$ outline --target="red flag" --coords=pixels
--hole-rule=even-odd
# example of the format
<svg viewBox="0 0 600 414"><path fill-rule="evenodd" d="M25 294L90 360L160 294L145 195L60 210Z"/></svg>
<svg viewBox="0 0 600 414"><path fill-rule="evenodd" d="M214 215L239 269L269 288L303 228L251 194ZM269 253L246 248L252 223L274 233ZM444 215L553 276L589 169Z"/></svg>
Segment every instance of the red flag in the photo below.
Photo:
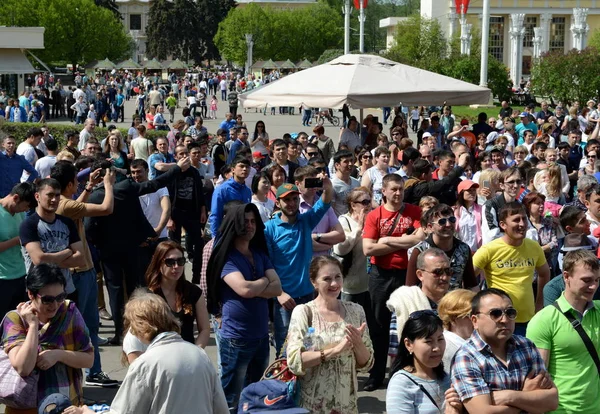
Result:
<svg viewBox="0 0 600 414"><path fill-rule="evenodd" d="M360 0L354 0L354 6L356 9L360 9ZM368 0L363 0L363 8L366 9L368 4Z"/></svg>
<svg viewBox="0 0 600 414"><path fill-rule="evenodd" d="M471 0L455 0L456 13L461 14L466 14L467 12L470 1Z"/></svg>

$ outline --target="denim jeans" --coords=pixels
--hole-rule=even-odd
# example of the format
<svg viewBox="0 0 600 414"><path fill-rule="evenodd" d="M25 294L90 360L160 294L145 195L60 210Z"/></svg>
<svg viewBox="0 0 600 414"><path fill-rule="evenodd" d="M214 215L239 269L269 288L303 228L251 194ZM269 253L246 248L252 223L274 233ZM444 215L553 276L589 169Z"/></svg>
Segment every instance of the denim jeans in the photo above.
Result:
<svg viewBox="0 0 600 414"><path fill-rule="evenodd" d="M308 126L309 122L310 124L312 114L312 110L306 110L306 108L303 112L303 117L302 122L304 126Z"/></svg>
<svg viewBox="0 0 600 414"><path fill-rule="evenodd" d="M217 372L220 377L221 375L221 366L220 343L220 326L221 318L215 316L211 314L210 317L210 321L215 337L215 343L217 350Z"/></svg>
<svg viewBox="0 0 600 414"><path fill-rule="evenodd" d="M88 271L73 273L73 281L76 288L77 296L78 300L76 305L81 314L88 329L91 341L94 348L94 361L91 369L85 371L89 375L93 375L101 372L101 367L100 354L98 344L99 321L98 302L98 287L96 279L96 272L94 268Z"/></svg>
<svg viewBox="0 0 600 414"><path fill-rule="evenodd" d="M285 349L282 350L288 332L292 311L287 310L281 306L276 298L274 298L273 317L274 331L276 350L276 356L278 359L281 353L285 354ZM314 294L313 293L297 298L293 298L297 305L307 303L314 299Z"/></svg>
<svg viewBox="0 0 600 414"><path fill-rule="evenodd" d="M264 338L256 340L236 339L224 338L220 336L218 342L219 342L221 361L221 382L226 398L231 413L237 413L237 407L241 391L246 386L260 380L269 363L269 338L267 334Z"/></svg>

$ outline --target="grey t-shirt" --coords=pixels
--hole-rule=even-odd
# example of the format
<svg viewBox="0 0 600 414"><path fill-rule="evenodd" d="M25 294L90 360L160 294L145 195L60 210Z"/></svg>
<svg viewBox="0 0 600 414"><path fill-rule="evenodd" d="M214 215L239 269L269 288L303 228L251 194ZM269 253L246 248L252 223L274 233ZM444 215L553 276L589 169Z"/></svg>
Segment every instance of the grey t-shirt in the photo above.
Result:
<svg viewBox="0 0 600 414"><path fill-rule="evenodd" d="M72 220L66 217L57 214L54 221L50 223L45 221L35 212L22 222L19 232L26 269L29 270L32 265L32 261L25 247L28 243L35 242L39 242L41 246L42 251L46 253L55 253L64 250L73 244L80 241L76 226ZM67 282L66 289L66 293L69 294L75 291L71 273L68 268L62 268L62 272Z"/></svg>
<svg viewBox="0 0 600 414"><path fill-rule="evenodd" d="M361 183L356 179L350 176L350 184L348 184L343 181L336 176L332 176L334 177L331 179L334 191L334 198L331 205L337 216L339 216L348 212L347 196L353 189L359 187Z"/></svg>

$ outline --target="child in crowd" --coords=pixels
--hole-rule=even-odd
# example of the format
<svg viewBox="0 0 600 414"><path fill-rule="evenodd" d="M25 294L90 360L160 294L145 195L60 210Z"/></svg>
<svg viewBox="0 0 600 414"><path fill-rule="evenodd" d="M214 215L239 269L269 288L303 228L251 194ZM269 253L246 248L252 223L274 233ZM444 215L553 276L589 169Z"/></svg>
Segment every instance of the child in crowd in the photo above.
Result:
<svg viewBox="0 0 600 414"><path fill-rule="evenodd" d="M210 102L209 115L209 119L216 119L216 115L218 108L217 104L218 102L216 95L212 95L211 101Z"/></svg>

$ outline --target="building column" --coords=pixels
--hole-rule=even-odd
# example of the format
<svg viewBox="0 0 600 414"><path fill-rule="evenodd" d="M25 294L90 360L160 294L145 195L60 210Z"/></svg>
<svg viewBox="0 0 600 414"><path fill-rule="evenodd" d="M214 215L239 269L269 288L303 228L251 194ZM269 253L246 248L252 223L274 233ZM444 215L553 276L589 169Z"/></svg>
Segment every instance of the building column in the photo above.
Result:
<svg viewBox="0 0 600 414"><path fill-rule="evenodd" d="M540 48L540 54L549 51L550 47L550 31L552 20L552 13L544 13L540 15L540 27L542 28L541 33L542 38Z"/></svg>
<svg viewBox="0 0 600 414"><path fill-rule="evenodd" d="M533 46L533 58L535 59L539 59L541 55L541 51L543 36L542 38L543 28L541 27L534 27Z"/></svg>
<svg viewBox="0 0 600 414"><path fill-rule="evenodd" d="M461 34L460 38L461 44L461 54L466 55L470 55L471 47L472 33L471 35L472 24L466 23L466 17L463 16L461 19Z"/></svg>
<svg viewBox="0 0 600 414"><path fill-rule="evenodd" d="M450 11L448 15L449 24L448 29L448 39L452 39L454 36L456 32L457 21L458 19L458 14L454 11L454 7L451 7Z"/></svg>
<svg viewBox="0 0 600 414"><path fill-rule="evenodd" d="M572 47L580 51L583 50L586 46L587 35L589 31L589 26L587 23L587 17L589 9L585 8L573 8L573 20L570 28L572 35Z"/></svg>
<svg viewBox="0 0 600 414"><path fill-rule="evenodd" d="M523 42L523 39L525 31L524 24L525 14L514 13L510 15L510 26L509 33L511 42L510 51L510 75L514 85L519 85L522 73Z"/></svg>

